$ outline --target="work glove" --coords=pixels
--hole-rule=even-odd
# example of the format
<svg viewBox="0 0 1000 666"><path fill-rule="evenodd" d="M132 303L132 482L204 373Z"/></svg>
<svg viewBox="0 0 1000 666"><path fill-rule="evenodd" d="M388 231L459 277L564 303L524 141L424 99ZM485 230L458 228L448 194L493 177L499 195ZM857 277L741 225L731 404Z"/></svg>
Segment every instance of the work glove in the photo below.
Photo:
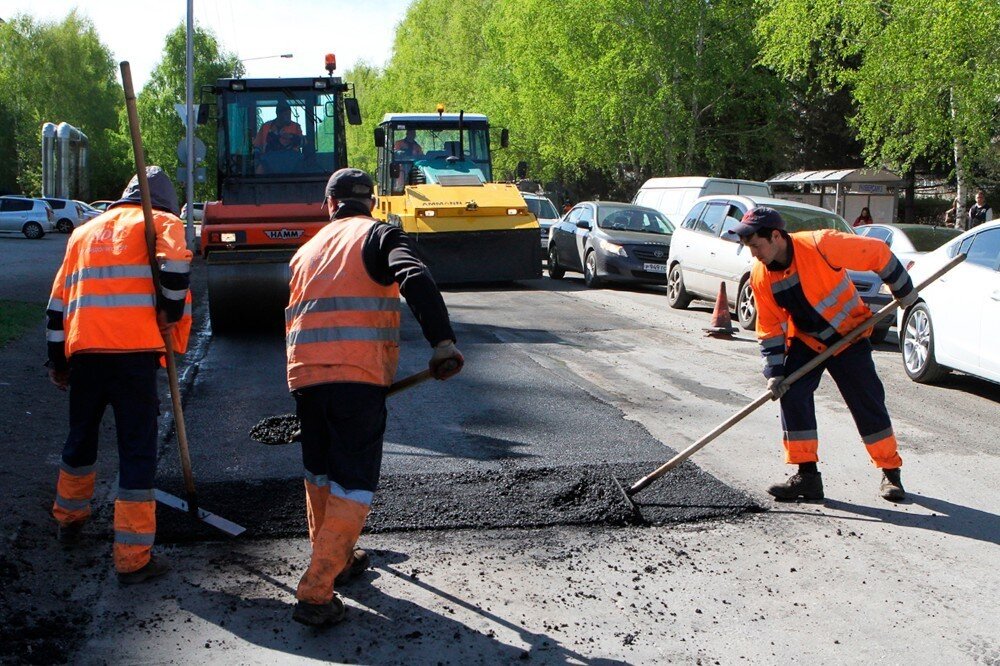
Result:
<svg viewBox="0 0 1000 666"><path fill-rule="evenodd" d="M459 373L464 365L464 358L455 345L454 341L450 340L445 340L434 347L433 354L429 362L429 368L433 377L439 380L445 380Z"/></svg>
<svg viewBox="0 0 1000 666"><path fill-rule="evenodd" d="M787 391L789 387L788 385L784 383L784 377L773 377L768 379L767 387L772 395L772 400L779 400Z"/></svg>
<svg viewBox="0 0 1000 666"><path fill-rule="evenodd" d="M906 309L913 305L917 302L918 298L918 292L914 289L909 292L906 296L900 297L897 300L900 308Z"/></svg>

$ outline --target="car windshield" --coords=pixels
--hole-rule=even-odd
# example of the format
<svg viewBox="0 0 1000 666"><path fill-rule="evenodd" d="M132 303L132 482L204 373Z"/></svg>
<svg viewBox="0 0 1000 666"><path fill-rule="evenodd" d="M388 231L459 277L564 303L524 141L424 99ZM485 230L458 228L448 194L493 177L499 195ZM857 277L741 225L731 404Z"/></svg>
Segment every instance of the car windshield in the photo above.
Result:
<svg viewBox="0 0 1000 666"><path fill-rule="evenodd" d="M598 227L606 229L667 235L673 233L673 227L664 215L652 209L634 206L618 205L598 205Z"/></svg>
<svg viewBox="0 0 1000 666"><path fill-rule="evenodd" d="M549 199L545 198L535 199L537 198L526 198L525 200L529 210L536 218L543 219L555 219L559 217L554 206Z"/></svg>
<svg viewBox="0 0 1000 666"><path fill-rule="evenodd" d="M791 233L797 232L830 229L846 233L854 233L853 229L840 217L831 212L780 206L773 206L781 215L785 222L787 231Z"/></svg>
<svg viewBox="0 0 1000 666"><path fill-rule="evenodd" d="M963 230L940 227L926 227L928 228L909 229L905 232L917 252L930 252L945 244L945 243L961 234Z"/></svg>

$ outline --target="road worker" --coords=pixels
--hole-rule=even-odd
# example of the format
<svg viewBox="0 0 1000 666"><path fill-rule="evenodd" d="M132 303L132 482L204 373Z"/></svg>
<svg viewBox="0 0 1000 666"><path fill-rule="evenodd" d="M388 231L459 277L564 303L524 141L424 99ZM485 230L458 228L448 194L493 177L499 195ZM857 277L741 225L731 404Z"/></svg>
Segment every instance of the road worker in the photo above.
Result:
<svg viewBox="0 0 1000 666"><path fill-rule="evenodd" d="M154 478L156 469L158 401L156 375L165 351L164 337L171 334L175 351L185 351L191 323L189 289L191 253L186 247L183 223L177 216L177 198L171 181L159 167L147 167L156 237L156 256L160 274L160 287L154 290L138 181L134 176L119 200L104 213L76 230L69 239L64 260L54 280L48 307L46 334L50 380L61 390L69 389L70 426L59 469L53 514L58 524L58 540L68 547L76 544L90 515L95 483L99 427L108 404L115 414L119 457L119 482L114 514L114 563L119 581L129 585L166 573L170 568L164 558L151 555L155 534Z"/></svg>
<svg viewBox="0 0 1000 666"><path fill-rule="evenodd" d="M786 463L798 464L798 471L785 482L771 486L767 491L778 500L820 500L824 497L821 475L818 469L818 443L814 396L824 369L829 371L851 412L869 456L882 473L880 495L889 501L900 501L906 498L899 471L902 463L886 406L884 390L875 370L868 333L789 386L782 381L870 317L870 310L860 299L846 270L875 271L904 307L916 302L917 294L905 269L882 241L829 230L787 233L781 215L772 208L762 207L749 210L733 230L754 257L750 280L757 308L757 331L769 390L780 403Z"/></svg>
<svg viewBox="0 0 1000 666"><path fill-rule="evenodd" d="M300 422L309 533L312 549L310 565L298 584L293 620L315 626L339 622L346 610L333 588L364 572L369 556L355 546L364 525L379 477L386 417L386 393L397 369L401 293L418 321L433 350L428 367L437 379L445 379L459 372L465 360L457 348L444 301L427 268L421 263L409 238L398 228L375 220L370 215L375 203L373 182L364 171L341 168L330 177L325 191L332 222L299 249L291 261L290 301L286 312L287 381L296 402Z"/></svg>

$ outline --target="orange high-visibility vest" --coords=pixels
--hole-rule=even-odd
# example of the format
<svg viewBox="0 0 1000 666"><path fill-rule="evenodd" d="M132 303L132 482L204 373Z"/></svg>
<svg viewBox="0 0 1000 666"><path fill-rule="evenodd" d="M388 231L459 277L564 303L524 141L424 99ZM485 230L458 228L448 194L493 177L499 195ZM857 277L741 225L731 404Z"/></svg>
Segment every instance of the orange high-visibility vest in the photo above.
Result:
<svg viewBox="0 0 1000 666"><path fill-rule="evenodd" d="M47 309L62 314L62 330L47 330L48 342L64 341L66 358L78 352L103 352L166 351L156 320L156 301L145 239L144 216L140 205L117 206L75 230L68 243L65 257L54 281ZM190 272L191 252L186 247L183 225L175 215L154 210L157 260L161 271L179 273ZM182 353L186 350L191 326L190 290L185 295L165 290L166 297L185 300L184 315L174 328L172 341L175 351Z"/></svg>
<svg viewBox="0 0 1000 666"><path fill-rule="evenodd" d="M286 311L287 380L290 390L323 383L353 382L390 386L396 371L399 353L400 296L397 283L385 286L374 281L367 273L362 256L364 242L375 221L367 217L351 217L331 222L298 250L291 261L290 301Z"/></svg>
<svg viewBox="0 0 1000 666"><path fill-rule="evenodd" d="M862 301L849 277L846 269L877 272L885 280L897 280L891 286L894 293L912 290L910 280L886 244L877 240L828 230L790 234L793 252L793 263L785 271L770 271L759 261L754 261L750 278L758 312L757 332L766 361L775 366L783 364L783 349L792 338L798 338L815 351L821 352L871 316L870 308ZM796 324L789 310L778 303L789 294L800 292L807 301L799 306L812 310L808 314L823 324L814 331L803 331Z"/></svg>

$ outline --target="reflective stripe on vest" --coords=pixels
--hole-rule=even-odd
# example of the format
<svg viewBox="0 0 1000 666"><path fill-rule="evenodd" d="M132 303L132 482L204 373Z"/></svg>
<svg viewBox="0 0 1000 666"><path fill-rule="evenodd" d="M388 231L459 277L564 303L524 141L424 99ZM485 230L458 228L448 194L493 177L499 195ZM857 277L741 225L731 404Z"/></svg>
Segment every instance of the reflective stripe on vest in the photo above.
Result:
<svg viewBox="0 0 1000 666"><path fill-rule="evenodd" d="M372 280L364 266L362 247L375 221L365 216L334 221L298 250L291 262L290 300L286 312L286 343L288 383L291 390L322 383L341 382L357 382L388 386L392 381L398 361L400 299L397 285L384 286Z"/></svg>

